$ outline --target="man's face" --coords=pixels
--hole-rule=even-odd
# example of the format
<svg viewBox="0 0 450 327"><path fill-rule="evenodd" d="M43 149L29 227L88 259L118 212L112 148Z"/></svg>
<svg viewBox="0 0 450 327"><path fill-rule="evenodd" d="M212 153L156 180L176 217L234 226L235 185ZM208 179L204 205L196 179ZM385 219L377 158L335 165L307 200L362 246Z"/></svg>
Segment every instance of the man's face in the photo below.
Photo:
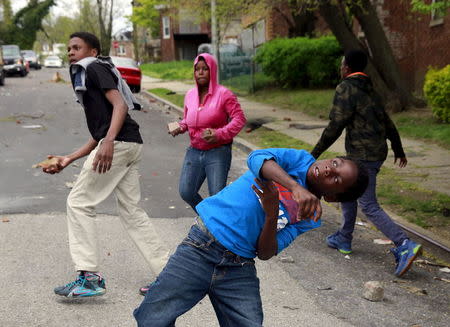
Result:
<svg viewBox="0 0 450 327"><path fill-rule="evenodd" d="M97 50L90 47L85 41L80 38L76 37L69 39L69 43L67 48L68 54L69 63L71 64L79 61L84 58L89 57L95 57L98 55Z"/></svg>
<svg viewBox="0 0 450 327"><path fill-rule="evenodd" d="M327 198L331 198L338 194L343 193L349 189L356 182L357 178L358 169L354 162L340 158L335 158L333 159L320 160L312 164L307 173L307 178L308 186L315 192Z"/></svg>
<svg viewBox="0 0 450 327"><path fill-rule="evenodd" d="M345 61L345 57L343 57L341 62L340 71L341 78L343 79L349 75L351 73L349 68L346 64Z"/></svg>
<svg viewBox="0 0 450 327"><path fill-rule="evenodd" d="M199 86L204 87L209 85L210 77L210 72L209 68L204 60L199 60L195 66L194 75L196 81Z"/></svg>

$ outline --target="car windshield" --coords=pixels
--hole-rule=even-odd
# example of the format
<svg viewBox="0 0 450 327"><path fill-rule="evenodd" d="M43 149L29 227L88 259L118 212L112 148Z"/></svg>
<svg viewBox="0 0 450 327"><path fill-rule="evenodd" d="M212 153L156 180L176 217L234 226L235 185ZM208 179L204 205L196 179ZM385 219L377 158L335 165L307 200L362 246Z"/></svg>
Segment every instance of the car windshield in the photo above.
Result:
<svg viewBox="0 0 450 327"><path fill-rule="evenodd" d="M5 57L20 56L20 51L18 47L16 46L4 46L2 47L3 51L3 54Z"/></svg>
<svg viewBox="0 0 450 327"><path fill-rule="evenodd" d="M116 67L135 67L136 69L137 65L136 62L131 58L125 57L111 57L112 61Z"/></svg>
<svg viewBox="0 0 450 327"><path fill-rule="evenodd" d="M59 60L59 57L55 56L50 56L46 58L49 60Z"/></svg>

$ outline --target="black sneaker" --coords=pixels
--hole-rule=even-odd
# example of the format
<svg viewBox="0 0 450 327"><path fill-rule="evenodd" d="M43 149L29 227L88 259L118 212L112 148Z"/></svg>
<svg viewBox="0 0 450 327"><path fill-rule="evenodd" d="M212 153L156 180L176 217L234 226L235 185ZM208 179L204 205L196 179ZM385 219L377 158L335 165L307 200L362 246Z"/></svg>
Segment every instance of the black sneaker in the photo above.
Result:
<svg viewBox="0 0 450 327"><path fill-rule="evenodd" d="M62 296L73 298L78 297L83 297L98 296L102 295L106 293L105 281L99 274L87 272L79 275L76 280L67 284L63 286L57 287L54 290L55 294Z"/></svg>

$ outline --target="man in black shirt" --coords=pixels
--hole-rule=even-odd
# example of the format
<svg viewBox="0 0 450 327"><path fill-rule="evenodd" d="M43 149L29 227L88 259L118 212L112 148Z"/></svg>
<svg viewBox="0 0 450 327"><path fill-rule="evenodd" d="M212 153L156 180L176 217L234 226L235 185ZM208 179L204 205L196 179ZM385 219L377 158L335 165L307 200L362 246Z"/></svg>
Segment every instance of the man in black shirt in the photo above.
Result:
<svg viewBox="0 0 450 327"><path fill-rule="evenodd" d="M117 198L118 211L126 230L142 254L149 263L154 273L159 274L167 260L167 251L161 243L145 211L139 206L140 192L138 166L141 159L142 141L138 125L128 114L128 107L119 84L123 83L110 67L95 59L100 52L100 44L98 38L92 34L84 32L78 32L71 35L68 47L68 56L71 66L70 70L72 83L77 96L84 109L91 138L86 144L71 154L63 156L47 156L57 162L44 168L44 172L52 174L58 173L74 161L85 156L88 157L67 200L67 213L69 244L72 259L79 274L75 281L54 289L56 294L68 297L82 297L103 295L106 291L104 278L99 274L95 206L103 201L114 191Z"/></svg>

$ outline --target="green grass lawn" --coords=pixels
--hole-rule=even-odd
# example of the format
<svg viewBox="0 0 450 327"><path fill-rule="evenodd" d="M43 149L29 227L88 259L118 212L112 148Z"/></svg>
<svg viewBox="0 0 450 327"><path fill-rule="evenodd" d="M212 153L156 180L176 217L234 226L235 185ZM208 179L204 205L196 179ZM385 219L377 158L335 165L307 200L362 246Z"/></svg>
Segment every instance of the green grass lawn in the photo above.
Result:
<svg viewBox="0 0 450 327"><path fill-rule="evenodd" d="M154 89L149 89L148 91L164 99L169 101L174 104L182 108L184 107L184 94L181 94L175 93L170 90L163 88L152 88Z"/></svg>
<svg viewBox="0 0 450 327"><path fill-rule="evenodd" d="M152 77L167 80L193 80L193 65L192 61L188 61L184 60L184 61L161 62L159 63L147 63L140 66L143 74Z"/></svg>

